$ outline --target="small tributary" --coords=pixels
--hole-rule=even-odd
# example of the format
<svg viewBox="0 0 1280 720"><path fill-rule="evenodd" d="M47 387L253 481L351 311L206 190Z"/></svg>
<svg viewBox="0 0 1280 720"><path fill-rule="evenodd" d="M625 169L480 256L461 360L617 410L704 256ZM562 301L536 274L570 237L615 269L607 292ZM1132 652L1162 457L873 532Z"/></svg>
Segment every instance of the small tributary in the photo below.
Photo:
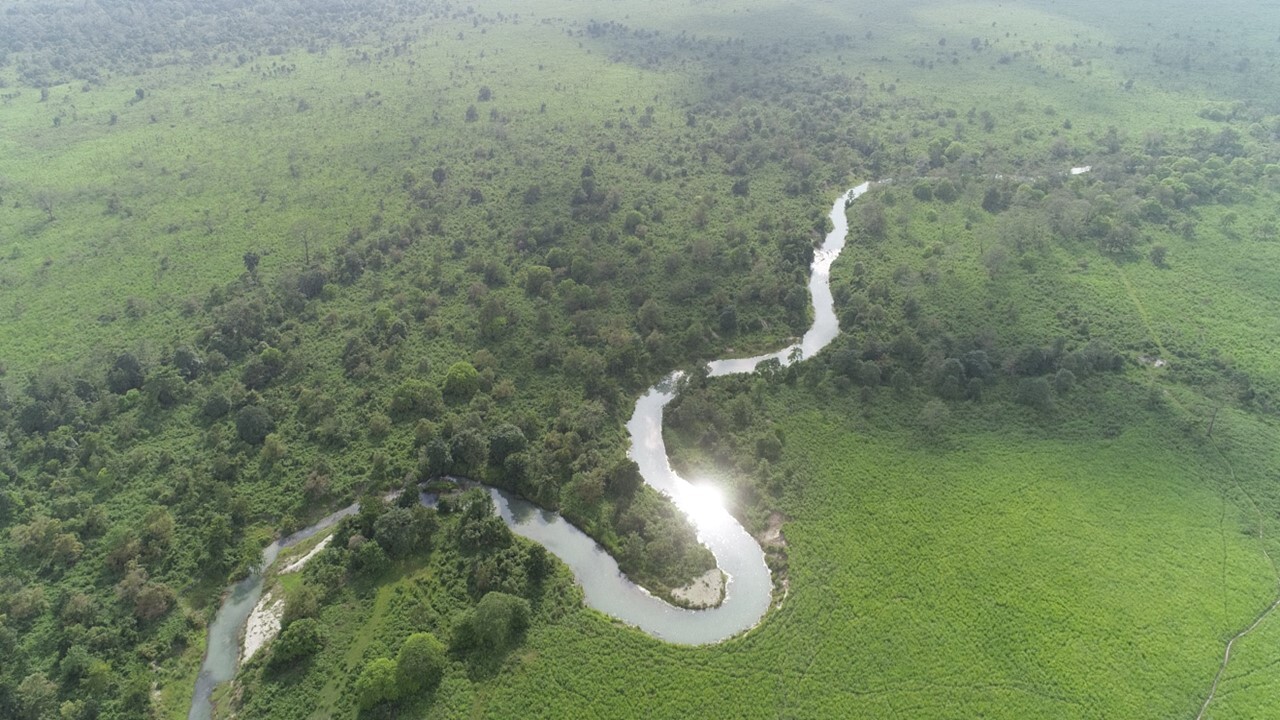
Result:
<svg viewBox="0 0 1280 720"><path fill-rule="evenodd" d="M273 564L281 550L304 541L330 528L344 517L355 514L358 510L358 504L352 504L324 518L318 522L270 544L263 551L260 565L252 573L229 588L213 621L209 626L205 655L196 683L192 704L188 714L189 720L208 720L212 714L211 694L216 686L231 679L235 674L241 649L241 635L251 612L261 596L265 571Z"/></svg>

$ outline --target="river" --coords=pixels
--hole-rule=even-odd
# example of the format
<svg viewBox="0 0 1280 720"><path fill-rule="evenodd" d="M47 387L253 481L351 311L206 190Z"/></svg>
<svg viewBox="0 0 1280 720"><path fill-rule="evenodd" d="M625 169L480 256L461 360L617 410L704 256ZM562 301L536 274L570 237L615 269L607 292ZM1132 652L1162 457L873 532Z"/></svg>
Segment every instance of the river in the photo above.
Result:
<svg viewBox="0 0 1280 720"><path fill-rule="evenodd" d="M500 515L513 532L540 543L567 565L582 588L587 605L667 642L695 645L719 642L754 627L769 608L772 596L772 579L759 543L727 512L714 489L690 483L671 469L662 435L663 410L675 396L681 373L676 371L641 396L627 425L631 440L630 456L639 466L644 482L672 499L694 524L699 541L709 548L726 578L725 597L719 606L695 611L673 606L625 578L613 557L591 538L558 515L498 489L488 488ZM260 568L230 588L209 629L206 653L196 684L188 720L208 720L212 715L211 695L216 686L233 678L237 667L242 633L249 614L262 595L263 573L283 549L318 534L359 509L353 504L292 535L269 545L264 551ZM830 268L844 247L847 235L846 207L870 188L866 182L837 197L830 211L831 229L812 260L809 286L814 322L799 342L776 352L747 358L715 360L707 365L710 376L752 372L763 360L776 359L783 365L814 356L838 335L839 329L830 287Z"/></svg>

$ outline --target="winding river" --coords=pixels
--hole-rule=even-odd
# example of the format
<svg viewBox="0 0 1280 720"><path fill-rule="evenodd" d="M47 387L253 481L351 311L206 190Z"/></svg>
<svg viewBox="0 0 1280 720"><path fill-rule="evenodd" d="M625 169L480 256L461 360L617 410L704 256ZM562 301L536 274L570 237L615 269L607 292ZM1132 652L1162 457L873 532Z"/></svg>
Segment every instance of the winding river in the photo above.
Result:
<svg viewBox="0 0 1280 720"><path fill-rule="evenodd" d="M495 488L488 488L500 515L513 532L540 543L571 568L589 606L667 642L694 645L719 642L754 627L768 610L772 595L772 579L759 543L725 509L714 492L690 483L671 469L662 435L663 409L675 396L681 373L675 371L640 397L627 427L631 438L630 456L639 466L644 482L670 497L694 524L700 542L710 549L727 580L722 604L702 611L674 607L625 578L610 555L591 538L557 514ZM283 549L316 535L359 509L353 504L294 534L270 544L263 552L260 568L230 588L210 627L205 658L197 680L188 720L206 720L212 716L211 694L216 686L234 677L240 652L241 633L263 590L263 573ZM839 331L830 286L830 268L846 243L847 229L846 207L871 187L866 182L838 196L830 211L832 228L813 258L809 283L814 323L799 342L776 352L748 358L716 360L707 365L710 376L752 372L762 362L775 358L783 365L811 357L835 339Z"/></svg>

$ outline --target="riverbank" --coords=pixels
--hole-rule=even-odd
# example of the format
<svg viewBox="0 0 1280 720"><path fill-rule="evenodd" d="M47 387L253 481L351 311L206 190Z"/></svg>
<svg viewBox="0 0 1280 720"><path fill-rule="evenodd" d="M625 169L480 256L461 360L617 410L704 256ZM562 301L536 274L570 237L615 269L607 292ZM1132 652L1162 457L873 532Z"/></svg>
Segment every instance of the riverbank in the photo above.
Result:
<svg viewBox="0 0 1280 720"><path fill-rule="evenodd" d="M718 569L714 569L707 572L688 585L680 588L675 588L671 592L676 601L684 607L691 609L705 609L717 606L722 603L725 593L726 583L724 573Z"/></svg>

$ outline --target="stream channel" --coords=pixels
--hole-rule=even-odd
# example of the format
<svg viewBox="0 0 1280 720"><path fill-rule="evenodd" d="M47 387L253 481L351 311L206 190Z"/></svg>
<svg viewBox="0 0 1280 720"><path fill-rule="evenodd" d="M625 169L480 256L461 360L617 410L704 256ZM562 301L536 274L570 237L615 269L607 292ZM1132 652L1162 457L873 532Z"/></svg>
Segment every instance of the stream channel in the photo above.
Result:
<svg viewBox="0 0 1280 720"><path fill-rule="evenodd" d="M667 642L694 645L719 642L754 627L770 607L773 582L759 543L723 506L714 492L683 479L671 469L662 435L663 409L675 396L682 372L673 372L639 398L627 427L631 440L630 456L639 466L644 482L672 499L694 524L700 542L710 549L727 580L722 604L701 611L674 607L625 578L613 557L591 538L557 514L496 488L488 489L503 520L517 534L540 543L569 567L583 589L586 605ZM229 681L236 672L243 630L249 615L262 594L264 574L282 550L316 535L359 509L354 503L306 528L272 543L264 550L259 568L230 588L209 629L206 653L197 681L188 720L207 720L212 717L212 692L218 684ZM713 361L707 366L710 376L752 372L762 362L775 358L784 366L813 356L832 341L839 332L830 286L830 268L846 243L847 228L846 207L870 188L866 182L837 197L829 214L833 228L814 255L809 283L814 322L800 342L766 355Z"/></svg>

